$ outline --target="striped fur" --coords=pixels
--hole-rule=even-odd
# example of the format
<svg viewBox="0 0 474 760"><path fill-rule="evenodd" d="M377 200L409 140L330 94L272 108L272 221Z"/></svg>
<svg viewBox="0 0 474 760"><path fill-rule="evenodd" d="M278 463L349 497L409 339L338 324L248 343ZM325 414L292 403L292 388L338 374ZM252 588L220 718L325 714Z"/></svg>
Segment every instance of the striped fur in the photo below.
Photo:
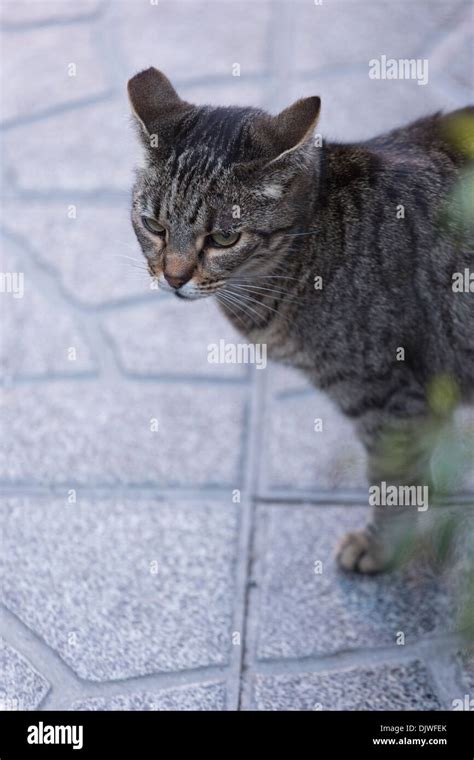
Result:
<svg viewBox="0 0 474 760"><path fill-rule="evenodd" d="M152 275L161 279L169 255L186 265L196 295L216 295L226 316L249 340L266 343L270 357L301 369L314 384L329 394L353 423L368 452L370 482L427 483L430 455L425 443L445 423L429 404L430 389L438 376L450 376L460 400L472 401L474 385L474 293L453 293L452 276L473 266L473 220L464 214L458 191L468 167L468 155L456 138L457 125L474 124L474 108L447 115L436 114L364 143L314 145L311 139L315 103L299 106L280 121L256 109L193 107L171 94L173 116L160 117L170 91L167 85L154 113L149 93L160 81L152 80L146 97L148 124L141 122L140 137L145 147L146 165L138 171L133 194L132 221ZM392 545L381 526L386 510L377 510L371 528L346 539L338 556L343 567L368 572L380 570L390 561ZM239 242L231 249L210 250L205 243L213 229L242 233ZM143 229L142 214L152 215L170 231L166 244L159 244ZM156 130L160 147L150 148L149 135ZM140 92L131 98L136 114L141 108ZM397 452L386 451L386 440L397 440ZM396 359L399 348L405 351L404 361ZM317 277L322 278L322 288L314 288Z"/></svg>

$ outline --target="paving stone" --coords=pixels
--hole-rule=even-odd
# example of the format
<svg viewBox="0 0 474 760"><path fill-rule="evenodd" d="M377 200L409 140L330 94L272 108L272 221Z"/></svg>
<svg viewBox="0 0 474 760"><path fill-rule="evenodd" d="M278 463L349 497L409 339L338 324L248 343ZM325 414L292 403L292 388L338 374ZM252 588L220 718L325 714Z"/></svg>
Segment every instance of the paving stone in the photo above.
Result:
<svg viewBox="0 0 474 760"><path fill-rule="evenodd" d="M155 693L142 693L113 696L109 698L99 697L77 701L71 706L72 710L113 711L121 710L128 711L220 711L226 710L226 692L224 684L210 684L192 685L163 690Z"/></svg>
<svg viewBox="0 0 474 760"><path fill-rule="evenodd" d="M50 685L42 675L19 653L0 638L0 711L33 710L38 707L48 692Z"/></svg>
<svg viewBox="0 0 474 760"><path fill-rule="evenodd" d="M185 303L175 297L157 294L156 304L143 306L112 312L104 318L105 330L114 343L121 365L127 372L135 375L190 374L201 377L229 377L244 378L248 376L249 366L244 364L208 363L209 346L218 346L223 339L226 343L246 342L232 327L211 298L194 303Z"/></svg>
<svg viewBox="0 0 474 760"><path fill-rule="evenodd" d="M347 531L361 528L369 518L369 509L350 507L276 506L259 508L259 552L262 559L257 575L259 590L258 608L250 612L258 621L257 655L259 659L290 658L330 654L342 651L396 644L397 633L404 632L406 644L444 630L452 618L453 603L426 563L417 562L402 570L374 577L363 577L345 574L338 570L334 556L337 543ZM322 572L318 572L319 566L316 562L322 562Z"/></svg>
<svg viewBox="0 0 474 760"><path fill-rule="evenodd" d="M289 38L293 30L293 46L292 57L298 70L325 70L349 65L367 65L369 60L383 54L390 58L406 58L419 57L437 34L457 17L463 5L463 0L454 0L449 4L427 0L419 0L415 3L391 3L368 0L356 3L352 0L333 0L329 3L306 2L302 0L292 1L289 17Z"/></svg>
<svg viewBox="0 0 474 760"><path fill-rule="evenodd" d="M454 81L465 88L466 104L472 102L472 72L474 56L474 37L471 31L470 35L465 34L453 43L452 56L452 63L449 67L449 79Z"/></svg>
<svg viewBox="0 0 474 760"><path fill-rule="evenodd" d="M2 0L1 11L1 18L3 25L7 27L28 24L39 24L55 22L70 22L84 19L97 12L103 4L100 0L81 0L80 5L73 0Z"/></svg>
<svg viewBox="0 0 474 760"><path fill-rule="evenodd" d="M10 183L22 190L44 191L54 198L59 193L77 190L90 192L106 190L129 192L133 179L133 169L138 157L138 146L133 134L128 104L124 95L120 99L99 103L60 113L34 123L20 126L8 132L4 138L6 162ZM65 200L67 204L74 203L74 198Z"/></svg>
<svg viewBox="0 0 474 760"><path fill-rule="evenodd" d="M162 503L158 499L123 498L95 499L81 498L79 492L77 504L67 504L67 498L13 498L4 502L2 508L4 543L2 597L6 606L53 648L80 677L96 681L121 679L162 671L173 671L227 663L232 645L231 639L236 523L236 509L232 503L196 501Z"/></svg>
<svg viewBox="0 0 474 760"><path fill-rule="evenodd" d="M356 439L352 424L343 417L325 394L309 389L305 392L274 400L267 409L264 434L265 438L264 450L265 460L263 465L264 481L269 489L290 488L300 489L309 488L324 490L366 488L365 463L365 454L361 445ZM322 419L323 430L317 433L314 428L316 419Z"/></svg>
<svg viewBox="0 0 474 760"><path fill-rule="evenodd" d="M2 97L2 121L28 117L52 107L66 104L86 98L99 96L107 91L108 84L103 67L98 59L91 26L71 25L64 27L55 25L51 27L41 27L18 33L6 32L1 34L2 58L3 62L1 79Z"/></svg>
<svg viewBox="0 0 474 760"><path fill-rule="evenodd" d="M128 199L112 204L96 204L79 200L72 195L70 199L63 202L28 202L28 244L40 262L55 273L67 297L83 306L95 306L106 305L141 296L155 297L156 291L150 293L150 279L130 222L130 209ZM25 235L23 205L17 202L4 203L5 227L18 235Z"/></svg>
<svg viewBox="0 0 474 760"><path fill-rule="evenodd" d="M9 388L3 392L3 424L9 432L8 441L4 435L0 450L1 455L0 478L8 482L30 482L36 484L63 484L96 485L127 484L171 486L227 485L232 488L239 487L243 406L240 389L187 384L123 383L103 379L99 382L59 381L49 385Z"/></svg>
<svg viewBox="0 0 474 760"><path fill-rule="evenodd" d="M358 711L403 710L441 710L443 706L436 694L428 673L420 662L415 661L405 665L394 665L390 664L374 667L355 667L337 671L332 671L310 674L299 674L266 676L258 675L253 677L254 687L254 700L257 709L266 711L289 710L307 711L312 710L353 710Z"/></svg>
<svg viewBox="0 0 474 760"><path fill-rule="evenodd" d="M470 102L470 91L472 87L473 45L474 36L473 31L473 10L470 4L462 4L461 9L454 15L458 23L451 23L447 28L444 34L438 35L435 39L435 43L431 48L429 57L430 67L430 75L440 78L445 76L445 82L448 87L453 84L466 88L466 102Z"/></svg>
<svg viewBox="0 0 474 760"><path fill-rule="evenodd" d="M269 394L275 395L278 399L282 399L300 394L303 392L312 392L314 390L305 377L303 373L293 368L273 362L269 362L269 370L267 374L267 389Z"/></svg>
<svg viewBox="0 0 474 760"><path fill-rule="evenodd" d="M271 3L264 0L253 2L246 0L201 0L190 2L186 0L174 0L173 3L143 3L134 6L133 21L134 34L130 35L130 17L127 5L117 2L112 8L108 23L115 26L117 36L131 71L137 71L152 65L162 69L171 78L191 79L195 77L226 75L231 76L234 63L240 64L242 77L262 71L266 65ZM138 37L141 44L135 44Z"/></svg>
<svg viewBox="0 0 474 760"><path fill-rule="evenodd" d="M18 377L43 377L49 375L56 375L90 373L97 371L97 365L82 334L80 322L64 308L64 304L50 295L42 292L29 265L19 259L13 246L9 241L2 245L1 268L3 273L15 273L23 279L17 279L18 288L16 293L2 293L2 339L0 343L0 371L10 379Z"/></svg>
<svg viewBox="0 0 474 760"><path fill-rule="evenodd" d="M467 651L458 654L458 663L461 670L461 682L469 691L471 696L474 698L474 654Z"/></svg>

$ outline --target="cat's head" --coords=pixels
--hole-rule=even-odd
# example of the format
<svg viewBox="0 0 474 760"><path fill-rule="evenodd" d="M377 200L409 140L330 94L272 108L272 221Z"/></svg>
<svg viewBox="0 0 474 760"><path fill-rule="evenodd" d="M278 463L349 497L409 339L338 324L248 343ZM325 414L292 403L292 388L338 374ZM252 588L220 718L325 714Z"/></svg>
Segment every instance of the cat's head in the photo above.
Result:
<svg viewBox="0 0 474 760"><path fill-rule="evenodd" d="M144 151L144 163L138 170L133 196L132 222L151 274L162 288L185 298L198 298L213 294L237 273L248 272L278 254L303 213L311 170L312 135L319 115L320 101L317 97L301 99L275 117L255 108L194 106L182 100L166 77L156 69L151 68L136 75L128 83L129 97Z"/></svg>

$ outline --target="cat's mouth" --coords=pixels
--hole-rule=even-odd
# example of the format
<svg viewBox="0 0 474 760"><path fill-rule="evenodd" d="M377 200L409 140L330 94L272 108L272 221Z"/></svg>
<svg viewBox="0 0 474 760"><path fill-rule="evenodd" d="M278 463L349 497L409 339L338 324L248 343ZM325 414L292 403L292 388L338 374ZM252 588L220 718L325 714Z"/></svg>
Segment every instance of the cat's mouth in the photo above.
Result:
<svg viewBox="0 0 474 760"><path fill-rule="evenodd" d="M181 292L178 290L174 291L174 295L178 298L182 300L197 300L204 297L211 294L188 294Z"/></svg>
<svg viewBox="0 0 474 760"><path fill-rule="evenodd" d="M178 298L182 300L197 300L211 296L218 292L222 283L203 285L190 281L185 283L179 287L173 287L168 283L163 275L154 278L157 282L160 289L168 293L172 293Z"/></svg>

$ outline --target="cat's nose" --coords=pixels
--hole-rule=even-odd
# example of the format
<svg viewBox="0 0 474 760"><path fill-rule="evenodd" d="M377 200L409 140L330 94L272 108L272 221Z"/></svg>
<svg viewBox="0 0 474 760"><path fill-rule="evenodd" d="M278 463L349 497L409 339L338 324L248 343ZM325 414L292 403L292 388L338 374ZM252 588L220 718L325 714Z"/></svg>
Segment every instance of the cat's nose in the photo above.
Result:
<svg viewBox="0 0 474 760"><path fill-rule="evenodd" d="M176 289L178 289L187 282L189 281L191 275L174 276L164 273L164 277L170 286Z"/></svg>

